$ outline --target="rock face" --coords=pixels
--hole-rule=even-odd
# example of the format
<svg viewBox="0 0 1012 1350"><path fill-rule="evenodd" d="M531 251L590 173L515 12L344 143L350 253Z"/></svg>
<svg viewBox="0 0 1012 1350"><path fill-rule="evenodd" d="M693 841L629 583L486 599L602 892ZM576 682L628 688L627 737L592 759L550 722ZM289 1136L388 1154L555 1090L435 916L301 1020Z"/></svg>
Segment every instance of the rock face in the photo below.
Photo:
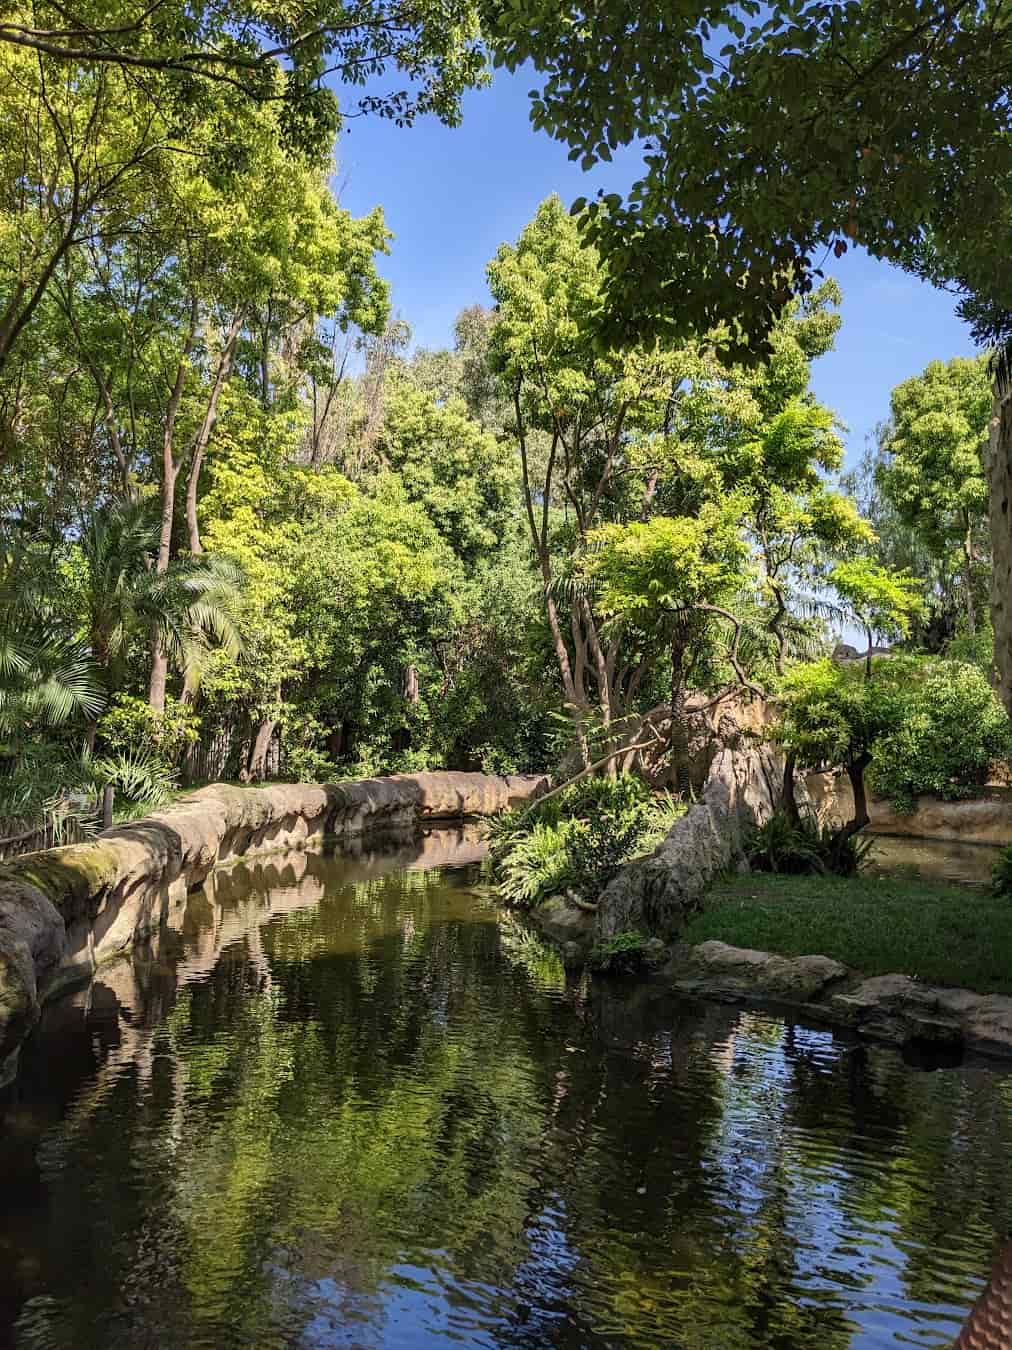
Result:
<svg viewBox="0 0 1012 1350"><path fill-rule="evenodd" d="M806 1004L818 998L830 987L847 979L850 973L847 967L829 958L816 955L789 958L764 952L730 946L718 941L709 941L698 945L677 947L666 971L667 977L683 993L730 999L761 998Z"/></svg>
<svg viewBox="0 0 1012 1350"><path fill-rule="evenodd" d="M713 879L740 856L744 829L767 820L779 801L783 785L783 757L772 748L759 742L751 726L743 727L734 707L726 711L717 728L722 745L711 758L702 796L674 826L657 851L624 867L600 896L597 917L597 938L603 941L625 931L635 930L675 938Z"/></svg>
<svg viewBox="0 0 1012 1350"><path fill-rule="evenodd" d="M102 833L96 840L23 856L0 868L0 1070L37 1015L40 998L128 947L139 936L154 929L218 864L250 853L295 848L328 835L351 838L380 830L413 830L419 821L493 815L544 790L548 780L542 777L499 777L470 773L438 772L350 781L331 785L281 784L249 789L216 784L188 795L164 811Z"/></svg>
<svg viewBox="0 0 1012 1350"><path fill-rule="evenodd" d="M1003 846L1012 842L1012 794L1000 789L991 789L972 799L948 802L932 797L918 797L913 812L898 813L889 801L870 795L868 805L871 829L876 833ZM823 818L840 820L853 815L853 797L848 778L843 774L821 773L809 775L806 781L813 804Z"/></svg>
<svg viewBox="0 0 1012 1350"><path fill-rule="evenodd" d="M908 976L895 974L867 977L825 956L809 955L793 958L730 946L717 940L696 945L676 944L661 977L681 994L737 1002L767 1002L796 1007L809 1018L849 1029L862 1038L904 1046L1004 1057L1012 1056L1012 997L984 995L963 989L927 986Z"/></svg>

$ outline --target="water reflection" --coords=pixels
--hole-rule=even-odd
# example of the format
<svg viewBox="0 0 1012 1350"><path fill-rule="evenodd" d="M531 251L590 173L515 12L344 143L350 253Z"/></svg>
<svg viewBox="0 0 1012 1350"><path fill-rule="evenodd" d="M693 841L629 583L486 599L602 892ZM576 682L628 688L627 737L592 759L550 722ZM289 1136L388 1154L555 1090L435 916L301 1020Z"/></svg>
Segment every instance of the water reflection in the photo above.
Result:
<svg viewBox="0 0 1012 1350"><path fill-rule="evenodd" d="M874 874L925 878L931 880L963 883L986 886L990 884L992 872L1000 850L994 846L982 844L962 844L955 841L898 836L876 836L869 858L869 871Z"/></svg>
<svg viewBox="0 0 1012 1350"><path fill-rule="evenodd" d="M340 864L301 854L260 871L221 873L212 893L192 896L175 929L82 993L52 1006L26 1050L20 1078L0 1101L0 1324L20 1347L347 1346L774 1347L947 1346L976 1296L1009 1220L1010 1079L984 1068L917 1074L887 1050L861 1048L763 1014L673 1001L644 985L570 984L556 958L471 888L470 871L408 871L403 853L390 873L376 856ZM429 856L452 856L440 839Z"/></svg>

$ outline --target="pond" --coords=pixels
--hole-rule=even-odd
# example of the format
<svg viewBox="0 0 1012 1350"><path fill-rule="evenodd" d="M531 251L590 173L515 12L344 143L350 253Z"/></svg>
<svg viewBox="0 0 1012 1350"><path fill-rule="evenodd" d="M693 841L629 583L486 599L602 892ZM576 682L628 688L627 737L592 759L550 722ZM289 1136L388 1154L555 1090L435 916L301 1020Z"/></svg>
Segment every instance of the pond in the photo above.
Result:
<svg viewBox="0 0 1012 1350"><path fill-rule="evenodd" d="M538 1347L837 1348L949 1345L979 1292L1012 1217L1012 1077L981 1065L920 1072L895 1053L753 1011L678 1001L645 984L568 981L556 958L474 886L474 841L456 834L350 860L298 854L220 873L208 892L196 892L156 943L103 970L97 982L50 1005L23 1053L20 1077L0 1098L0 1343L28 1347Z"/></svg>
<svg viewBox="0 0 1012 1350"><path fill-rule="evenodd" d="M881 835L875 837L867 862L869 872L885 875L922 877L928 880L963 883L985 887L990 885L992 872L1000 852L999 848L990 845L914 837Z"/></svg>

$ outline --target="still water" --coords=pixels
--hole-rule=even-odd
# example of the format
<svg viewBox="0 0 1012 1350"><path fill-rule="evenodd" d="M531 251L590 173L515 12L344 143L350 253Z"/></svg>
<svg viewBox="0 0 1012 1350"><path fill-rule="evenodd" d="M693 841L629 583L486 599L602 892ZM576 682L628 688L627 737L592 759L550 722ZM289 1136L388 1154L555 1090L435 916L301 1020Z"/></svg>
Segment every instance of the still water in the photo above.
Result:
<svg viewBox="0 0 1012 1350"><path fill-rule="evenodd" d="M641 984L568 983L557 959L473 887L474 866L443 866L475 857L470 841L432 837L422 847L335 861L301 854L219 874L210 893L197 892L154 946L103 970L96 984L52 1004L23 1054L20 1079L0 1097L0 1343L29 1347L591 1347L814 1350L950 1345L1012 1221L1012 1078L982 1066L919 1072L889 1050L856 1046L827 1032L740 1009L675 1001Z"/></svg>

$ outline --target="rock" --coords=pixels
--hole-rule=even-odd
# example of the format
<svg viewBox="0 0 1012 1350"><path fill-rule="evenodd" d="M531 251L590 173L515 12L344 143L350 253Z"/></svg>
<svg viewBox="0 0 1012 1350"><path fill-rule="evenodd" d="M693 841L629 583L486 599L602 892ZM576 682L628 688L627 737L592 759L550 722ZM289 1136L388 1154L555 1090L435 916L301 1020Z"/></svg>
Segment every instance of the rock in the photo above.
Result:
<svg viewBox="0 0 1012 1350"><path fill-rule="evenodd" d="M966 1051L994 1057L1012 1057L1012 997L979 994L971 990L928 986L902 973L866 977L829 958L815 954L791 958L711 941L694 946L676 945L662 976L676 990L687 995L735 1001L765 1001L796 1006L809 1018L847 1028L860 1037L904 1047L934 1047L941 1051Z"/></svg>
<svg viewBox="0 0 1012 1350"><path fill-rule="evenodd" d="M0 1062L4 1061L38 1015L40 983L56 966L63 954L65 943L65 925L56 908L37 888L17 879L0 874Z"/></svg>
<svg viewBox="0 0 1012 1350"><path fill-rule="evenodd" d="M903 1045L916 1041L950 1046L962 1044L963 1038L961 1019L956 1010L947 1006L939 991L921 984L906 975L890 974L866 979L855 988L834 996L830 1004L841 1022L867 1037Z"/></svg>
<svg viewBox="0 0 1012 1350"><path fill-rule="evenodd" d="M536 928L545 936L564 947L575 943L583 956L593 938L595 916L573 904L563 896L552 896L533 910L530 917Z"/></svg>
<svg viewBox="0 0 1012 1350"><path fill-rule="evenodd" d="M605 941L621 932L636 930L670 939L677 938L712 881L740 859L744 829L767 820L779 802L783 780L783 757L772 747L752 741L743 731L736 735L725 726L722 732L729 742L713 758L703 795L675 825L655 852L624 867L605 889L598 904L597 941Z"/></svg>
<svg viewBox="0 0 1012 1350"><path fill-rule="evenodd" d="M764 952L734 947L718 941L710 941L694 946L683 946L677 949L665 974L675 987L685 993L722 998L767 998L771 1000L807 1004L819 999L829 987L847 979L850 973L847 967L827 957L812 955L790 958Z"/></svg>

